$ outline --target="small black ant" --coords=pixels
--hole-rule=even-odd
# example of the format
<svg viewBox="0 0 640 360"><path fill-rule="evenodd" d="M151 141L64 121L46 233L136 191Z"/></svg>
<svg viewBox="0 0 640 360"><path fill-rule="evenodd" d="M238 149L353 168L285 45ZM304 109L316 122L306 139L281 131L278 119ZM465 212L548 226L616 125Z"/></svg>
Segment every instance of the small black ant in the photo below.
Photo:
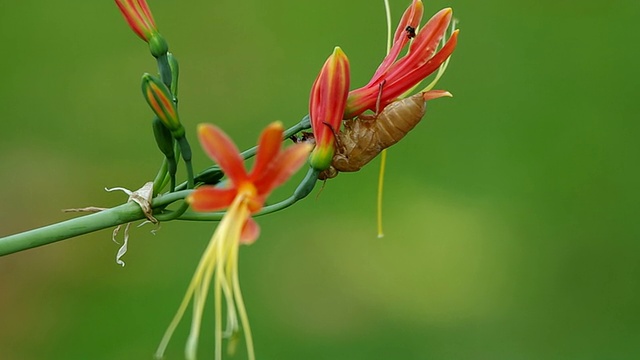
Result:
<svg viewBox="0 0 640 360"><path fill-rule="evenodd" d="M289 139L293 141L295 143L315 143L315 140L313 134L314 133L302 131L300 136L295 135L295 134L290 136Z"/></svg>
<svg viewBox="0 0 640 360"><path fill-rule="evenodd" d="M407 33L407 37L410 39L415 37L416 35L415 28L411 27L412 26L407 26L405 29L405 30Z"/></svg>

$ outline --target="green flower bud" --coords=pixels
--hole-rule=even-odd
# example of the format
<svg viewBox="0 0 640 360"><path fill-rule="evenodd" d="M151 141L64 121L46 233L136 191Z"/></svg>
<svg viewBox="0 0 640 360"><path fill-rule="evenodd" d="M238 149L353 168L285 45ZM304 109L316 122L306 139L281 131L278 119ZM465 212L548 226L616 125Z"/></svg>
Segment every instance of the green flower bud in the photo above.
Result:
<svg viewBox="0 0 640 360"><path fill-rule="evenodd" d="M153 111L167 129L169 129L174 138L178 139L184 136L185 131L179 119L176 107L173 101L173 97L170 91L167 87L160 79L149 74L145 73L142 78L142 91L145 99Z"/></svg>

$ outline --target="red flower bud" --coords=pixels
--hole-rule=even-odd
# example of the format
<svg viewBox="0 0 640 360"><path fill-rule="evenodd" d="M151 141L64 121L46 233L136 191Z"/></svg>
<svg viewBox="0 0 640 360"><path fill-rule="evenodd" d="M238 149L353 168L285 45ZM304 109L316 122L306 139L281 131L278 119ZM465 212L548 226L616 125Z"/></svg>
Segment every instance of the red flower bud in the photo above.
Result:
<svg viewBox="0 0 640 360"><path fill-rule="evenodd" d="M317 170L325 170L330 166L335 149L335 133L339 132L341 123L345 109L350 82L349 60L340 48L336 47L323 66L311 89L309 111L316 144L310 158L310 165Z"/></svg>

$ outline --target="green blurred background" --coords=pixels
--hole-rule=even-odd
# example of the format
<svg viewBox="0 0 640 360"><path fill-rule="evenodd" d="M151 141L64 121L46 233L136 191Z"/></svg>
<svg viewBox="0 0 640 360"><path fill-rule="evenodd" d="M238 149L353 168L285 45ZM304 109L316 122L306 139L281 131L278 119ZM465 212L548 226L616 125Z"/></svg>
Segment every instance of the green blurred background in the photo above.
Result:
<svg viewBox="0 0 640 360"><path fill-rule="evenodd" d="M259 219L263 232L258 242L241 250L241 278L259 359L632 359L640 358L640 201L638 159L639 74L640 4L636 1L426 1L426 16L451 5L461 28L460 42L441 85L456 96L431 102L425 119L408 137L390 151L384 207L386 238L375 238L376 162L359 173L343 174L290 210ZM4 1L0 5L2 139L0 143L0 236L68 219L59 209L86 206L114 206L127 200L123 193L105 193L104 187L122 186L135 189L153 177L161 159L151 136L150 113L140 94L140 75L156 69L144 43L131 34L113 2ZM158 24L181 64L181 114L195 149L195 125L212 121L226 130L243 148L253 145L261 128L277 118L290 126L306 114L310 85L333 47L340 44L351 60L353 87L366 83L385 52L385 27L382 1L363 0L293 1L157 1L150 1ZM149 226L133 229L124 269L115 263L116 246L109 230L0 258L0 359L151 359L215 226L211 224L174 222L164 224L154 237ZM201 359L212 358L213 313L208 309L200 351ZM189 323L186 319L170 345L167 359L181 359ZM393 17L396 21L409 1L392 0ZM196 169L211 163L196 150ZM293 183L272 198L285 197Z"/></svg>

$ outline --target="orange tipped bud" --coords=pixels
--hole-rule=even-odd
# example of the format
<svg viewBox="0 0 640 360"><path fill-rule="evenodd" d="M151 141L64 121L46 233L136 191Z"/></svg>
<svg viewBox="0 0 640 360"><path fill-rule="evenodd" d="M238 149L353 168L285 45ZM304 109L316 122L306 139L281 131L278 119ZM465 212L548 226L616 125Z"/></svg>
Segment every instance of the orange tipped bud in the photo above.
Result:
<svg viewBox="0 0 640 360"><path fill-rule="evenodd" d="M142 78L142 91L146 101L156 115L171 132L174 137L178 139L184 136L184 129L179 119L176 106L173 101L173 97L170 91L160 79L149 74L145 73Z"/></svg>
<svg viewBox="0 0 640 360"><path fill-rule="evenodd" d="M149 44L151 52L154 57L158 57L166 54L168 50L168 45L158 31L151 12L145 0L114 0L132 30L143 40Z"/></svg>
<svg viewBox="0 0 640 360"><path fill-rule="evenodd" d="M316 144L310 158L310 165L317 170L325 170L330 166L335 149L335 133L339 132L345 108L350 82L350 74L348 58L340 48L336 47L323 66L311 89L309 111Z"/></svg>

